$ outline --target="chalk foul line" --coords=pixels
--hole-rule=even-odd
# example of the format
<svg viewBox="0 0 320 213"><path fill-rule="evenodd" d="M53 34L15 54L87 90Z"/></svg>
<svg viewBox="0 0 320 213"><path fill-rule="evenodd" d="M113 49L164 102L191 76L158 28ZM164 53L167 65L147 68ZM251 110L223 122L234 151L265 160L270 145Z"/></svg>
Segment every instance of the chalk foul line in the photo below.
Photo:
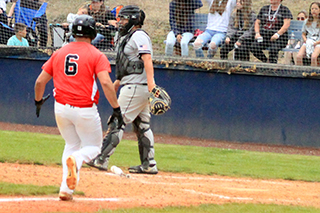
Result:
<svg viewBox="0 0 320 213"><path fill-rule="evenodd" d="M33 197L29 198L28 197L24 198L0 198L0 202L21 202L38 201L60 201L58 197L45 197L47 198L39 197ZM117 202L123 200L120 198L86 198L74 197L74 200L77 201L97 201L102 202L100 201L106 202L104 201L113 202Z"/></svg>

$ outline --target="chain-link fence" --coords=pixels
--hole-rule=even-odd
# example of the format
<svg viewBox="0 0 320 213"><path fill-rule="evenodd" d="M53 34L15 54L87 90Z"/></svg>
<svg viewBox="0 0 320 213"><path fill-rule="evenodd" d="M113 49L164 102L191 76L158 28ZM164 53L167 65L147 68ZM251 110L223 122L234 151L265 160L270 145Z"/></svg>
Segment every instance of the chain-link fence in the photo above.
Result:
<svg viewBox="0 0 320 213"><path fill-rule="evenodd" d="M29 48L38 49L49 54L72 40L70 32L70 26L75 17L80 14L88 14L93 16L99 24L98 30L102 37L95 45L103 51L110 52L114 51L114 44L113 37L117 29L116 22L116 13L121 9L120 5L137 5L145 11L146 17L143 29L147 31L152 40L154 55L166 57L180 57L247 61L256 63L260 62L297 65L318 65L317 54L318 49L317 42L320 36L320 26L314 25L315 18L309 18L309 22L305 21L309 15L309 9L312 2L307 0L302 1L298 0L271 1L267 0L258 1L246 0L131 0L107 0L103 1L63 0L10 0L0 3L1 12L0 17L0 43L5 54L10 54L10 48L6 45L25 45L23 37L27 40ZM305 42L303 35L315 41ZM305 14L298 12L306 10ZM260 22L257 26L256 18Z"/></svg>

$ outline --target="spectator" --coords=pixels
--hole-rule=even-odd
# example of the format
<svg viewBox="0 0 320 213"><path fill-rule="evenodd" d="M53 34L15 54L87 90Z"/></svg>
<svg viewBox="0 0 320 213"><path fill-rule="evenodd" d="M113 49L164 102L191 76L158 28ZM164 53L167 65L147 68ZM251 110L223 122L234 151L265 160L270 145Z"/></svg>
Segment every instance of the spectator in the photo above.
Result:
<svg viewBox="0 0 320 213"><path fill-rule="evenodd" d="M47 19L45 11L47 5L46 0L20 0L15 7L14 12L15 10L15 22L22 22L27 25L27 32L30 46L34 46L38 45L42 47L46 47L47 46L48 36ZM41 9L42 15L39 17L35 18L34 16L37 11L39 11L40 7ZM33 25L33 21L35 21L35 25ZM45 3L45 7L41 7L44 5ZM39 43L36 42L39 41Z"/></svg>
<svg viewBox="0 0 320 213"><path fill-rule="evenodd" d="M205 57L202 49L205 44L210 40L209 47L207 57L212 58L216 53L219 46L225 39L230 17L232 12L236 5L236 0L219 0L221 1L213 0L206 0L210 6L210 10L208 16L208 21L206 29L202 34L198 36L194 43L194 47L196 55L196 57Z"/></svg>
<svg viewBox="0 0 320 213"><path fill-rule="evenodd" d="M290 51L286 51L284 54L285 64L290 65L296 64L297 62L296 63L297 56L297 52ZM296 40L293 42L292 42L289 37L289 40L286 48L289 48L300 49L301 45L301 40ZM300 21L305 21L305 20L307 17L307 12L303 10L297 14L297 20Z"/></svg>
<svg viewBox="0 0 320 213"><path fill-rule="evenodd" d="M14 27L15 35L10 38L7 43L8 46L29 46L29 44L27 40L25 38L27 34L27 26L25 24L21 23L16 23Z"/></svg>
<svg viewBox="0 0 320 213"><path fill-rule="evenodd" d="M88 13L88 7L86 5L82 5L84 6L81 6L78 10L76 14L73 13L69 13L67 17L67 23L62 23L63 28L67 28L65 30L68 28L69 29L69 33L67 35L69 39L69 41L75 41L75 40L73 36L71 36L72 30L72 24L79 15L87 15Z"/></svg>
<svg viewBox="0 0 320 213"><path fill-rule="evenodd" d="M171 30L167 36L166 43L165 53L168 57L173 55L173 49L176 42L180 43L181 47L181 56L188 56L188 44L193 37L194 27L193 22L194 24L194 18L195 10L203 6L201 0L171 0L169 7L169 19Z"/></svg>
<svg viewBox="0 0 320 213"><path fill-rule="evenodd" d="M281 4L282 0L270 0L270 5L263 6L260 11L255 22L255 40L251 46L250 50L256 58L263 62L278 63L278 52L287 45L288 37L288 33L287 31L290 25L290 22L293 17L291 11L285 6ZM266 56L262 51L269 48L269 60Z"/></svg>
<svg viewBox="0 0 320 213"><path fill-rule="evenodd" d="M10 9L10 11L8 15L7 16L6 10L7 12L7 3L9 2L13 2L13 6L15 6L17 0L0 0L0 22L1 22L5 24L9 23L9 18L13 18L11 17L13 12L11 11L14 11Z"/></svg>
<svg viewBox="0 0 320 213"><path fill-rule="evenodd" d="M7 3L12 2L14 3L18 0L0 0L0 14L2 14L6 16L7 4Z"/></svg>
<svg viewBox="0 0 320 213"><path fill-rule="evenodd" d="M0 14L6 14L6 8L8 1L6 0L0 0Z"/></svg>
<svg viewBox="0 0 320 213"><path fill-rule="evenodd" d="M89 10L89 15L93 17L96 21L97 26L99 29L99 33L98 33L96 38L92 41L92 44L99 48L113 49L113 39L116 29L116 20L115 16L111 13L111 11L107 9L104 3L104 0L92 0L90 5L88 6ZM101 45L104 43L106 45Z"/></svg>
<svg viewBox="0 0 320 213"><path fill-rule="evenodd" d="M237 0L237 7L230 19L229 25L225 41L225 43L220 50L220 55L221 59L228 59L228 53L235 48L235 52L234 57L235 60L249 61L250 57L250 53L249 48L251 44L254 39L254 24L256 17L255 13L252 10L252 0Z"/></svg>
<svg viewBox="0 0 320 213"><path fill-rule="evenodd" d="M307 58L311 59L311 66L317 66L318 64L317 60L320 53L320 3L318 2L314 2L310 4L309 12L309 16L307 20L305 22L303 26L302 33L303 44L298 53L297 58L297 65L303 65L303 60L304 56L307 56Z"/></svg>
<svg viewBox="0 0 320 213"><path fill-rule="evenodd" d="M76 14L72 13L69 13L67 17L67 23L63 23L62 26L68 28L69 28L70 33L72 30L72 24L76 18L80 15L85 15L83 14L87 15L88 13L88 8L86 5L82 6L78 9L78 10Z"/></svg>

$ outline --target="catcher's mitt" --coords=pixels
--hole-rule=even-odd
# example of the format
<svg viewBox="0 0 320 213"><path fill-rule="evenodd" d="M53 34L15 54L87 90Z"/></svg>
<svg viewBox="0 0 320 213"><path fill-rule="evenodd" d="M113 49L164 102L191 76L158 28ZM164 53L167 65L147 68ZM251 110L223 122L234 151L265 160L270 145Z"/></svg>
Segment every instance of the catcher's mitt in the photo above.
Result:
<svg viewBox="0 0 320 213"><path fill-rule="evenodd" d="M159 115L163 114L170 109L171 101L171 99L167 92L162 88L156 85L152 90L150 93L149 99L150 105L150 112L155 115Z"/></svg>

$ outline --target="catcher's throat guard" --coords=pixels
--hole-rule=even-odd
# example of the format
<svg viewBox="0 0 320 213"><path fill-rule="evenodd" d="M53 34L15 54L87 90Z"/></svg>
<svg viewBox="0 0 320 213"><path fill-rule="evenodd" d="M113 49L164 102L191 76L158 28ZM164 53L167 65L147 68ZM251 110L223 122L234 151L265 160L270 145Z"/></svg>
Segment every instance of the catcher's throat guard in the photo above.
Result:
<svg viewBox="0 0 320 213"><path fill-rule="evenodd" d="M171 99L167 92L162 88L156 85L152 90L150 93L149 99L150 105L150 110L151 114L156 115L161 115L168 111L170 108L171 103Z"/></svg>

